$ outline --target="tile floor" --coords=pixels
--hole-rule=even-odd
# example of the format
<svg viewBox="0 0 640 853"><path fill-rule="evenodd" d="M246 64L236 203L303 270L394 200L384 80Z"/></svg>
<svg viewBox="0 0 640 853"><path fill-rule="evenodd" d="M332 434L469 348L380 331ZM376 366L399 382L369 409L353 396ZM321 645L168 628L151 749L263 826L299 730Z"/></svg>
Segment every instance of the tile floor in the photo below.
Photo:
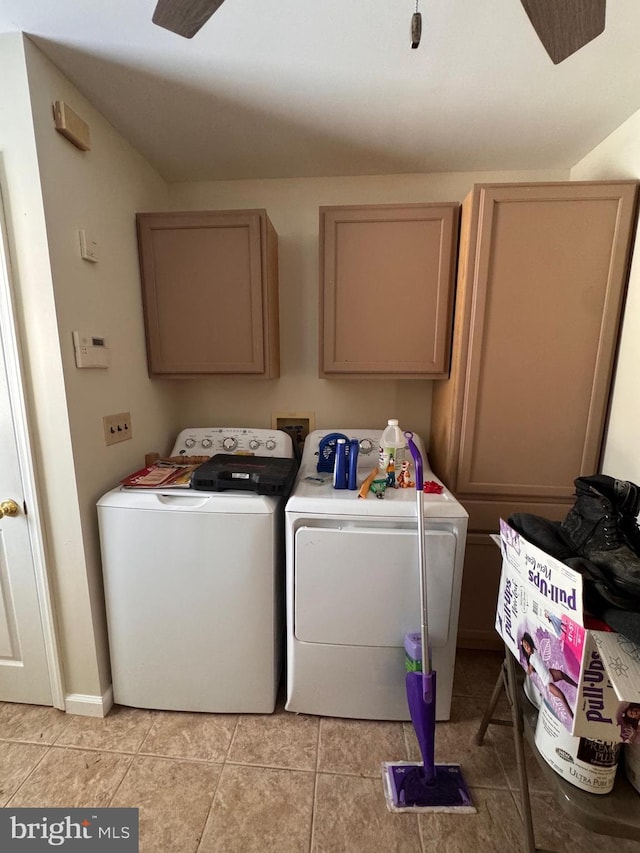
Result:
<svg viewBox="0 0 640 853"><path fill-rule="evenodd" d="M0 806L27 807L140 807L140 850L144 853L356 853L488 853L511 853L522 849L523 832L517 806L515 760L509 728L490 726L483 746L476 746L473 739L500 669L500 654L459 650L451 721L437 724L436 760L460 762L473 794L477 815L393 815L386 808L380 775L380 761L419 757L411 724L361 721L296 715L284 711L281 700L274 715L215 715L147 711L116 707L104 720L67 715L51 708L0 703ZM529 764L537 844L548 849L570 853L590 849L625 853L640 849L635 842L594 835L569 822L547 793L535 759L530 755Z"/></svg>

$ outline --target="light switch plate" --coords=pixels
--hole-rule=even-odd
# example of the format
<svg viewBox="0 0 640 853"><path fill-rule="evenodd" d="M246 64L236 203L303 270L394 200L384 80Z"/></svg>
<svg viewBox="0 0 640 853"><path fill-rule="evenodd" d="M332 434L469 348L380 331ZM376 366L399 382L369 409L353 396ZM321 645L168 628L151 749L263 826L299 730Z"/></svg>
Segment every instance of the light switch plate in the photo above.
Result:
<svg viewBox="0 0 640 853"><path fill-rule="evenodd" d="M125 412L103 417L103 424L105 443L107 446L131 439L132 433L131 416L129 412Z"/></svg>

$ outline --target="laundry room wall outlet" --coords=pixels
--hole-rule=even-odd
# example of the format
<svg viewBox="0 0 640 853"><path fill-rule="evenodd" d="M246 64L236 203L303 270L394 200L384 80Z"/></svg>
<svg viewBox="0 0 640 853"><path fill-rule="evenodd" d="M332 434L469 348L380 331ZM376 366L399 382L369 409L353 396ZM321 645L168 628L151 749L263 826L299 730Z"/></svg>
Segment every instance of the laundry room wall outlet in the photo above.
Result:
<svg viewBox="0 0 640 853"><path fill-rule="evenodd" d="M105 443L107 446L124 441L128 440L132 438L132 431L131 416L129 412L125 412L103 417L103 424Z"/></svg>

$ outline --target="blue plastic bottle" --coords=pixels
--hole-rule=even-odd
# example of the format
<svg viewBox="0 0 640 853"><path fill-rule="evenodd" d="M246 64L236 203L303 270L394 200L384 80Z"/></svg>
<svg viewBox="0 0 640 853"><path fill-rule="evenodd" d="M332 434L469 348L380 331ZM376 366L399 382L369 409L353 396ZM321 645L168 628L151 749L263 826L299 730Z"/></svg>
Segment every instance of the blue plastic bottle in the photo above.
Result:
<svg viewBox="0 0 640 853"><path fill-rule="evenodd" d="M355 490L358 488L357 481L357 465L359 449L359 444L358 439L351 439L349 443L348 468L348 489Z"/></svg>
<svg viewBox="0 0 640 853"><path fill-rule="evenodd" d="M334 467L333 487L336 489L347 489L347 465L346 440L340 437L336 442L336 447Z"/></svg>

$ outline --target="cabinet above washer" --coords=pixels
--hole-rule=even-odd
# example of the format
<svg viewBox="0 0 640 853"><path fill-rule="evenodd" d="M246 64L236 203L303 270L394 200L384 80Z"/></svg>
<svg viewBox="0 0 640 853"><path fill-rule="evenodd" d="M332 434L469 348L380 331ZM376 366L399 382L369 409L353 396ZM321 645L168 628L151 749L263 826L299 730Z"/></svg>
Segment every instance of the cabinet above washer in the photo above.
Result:
<svg viewBox="0 0 640 853"><path fill-rule="evenodd" d="M452 332L452 313L456 264L459 211L458 203L429 204L336 206L320 208L320 376L327 378L443 378L448 375Z"/></svg>
<svg viewBox="0 0 640 853"><path fill-rule="evenodd" d="M136 217L149 372L151 376L189 376L205 374L241 374L272 378L279 376L278 277L277 236L265 209L225 211L189 211L138 213Z"/></svg>

